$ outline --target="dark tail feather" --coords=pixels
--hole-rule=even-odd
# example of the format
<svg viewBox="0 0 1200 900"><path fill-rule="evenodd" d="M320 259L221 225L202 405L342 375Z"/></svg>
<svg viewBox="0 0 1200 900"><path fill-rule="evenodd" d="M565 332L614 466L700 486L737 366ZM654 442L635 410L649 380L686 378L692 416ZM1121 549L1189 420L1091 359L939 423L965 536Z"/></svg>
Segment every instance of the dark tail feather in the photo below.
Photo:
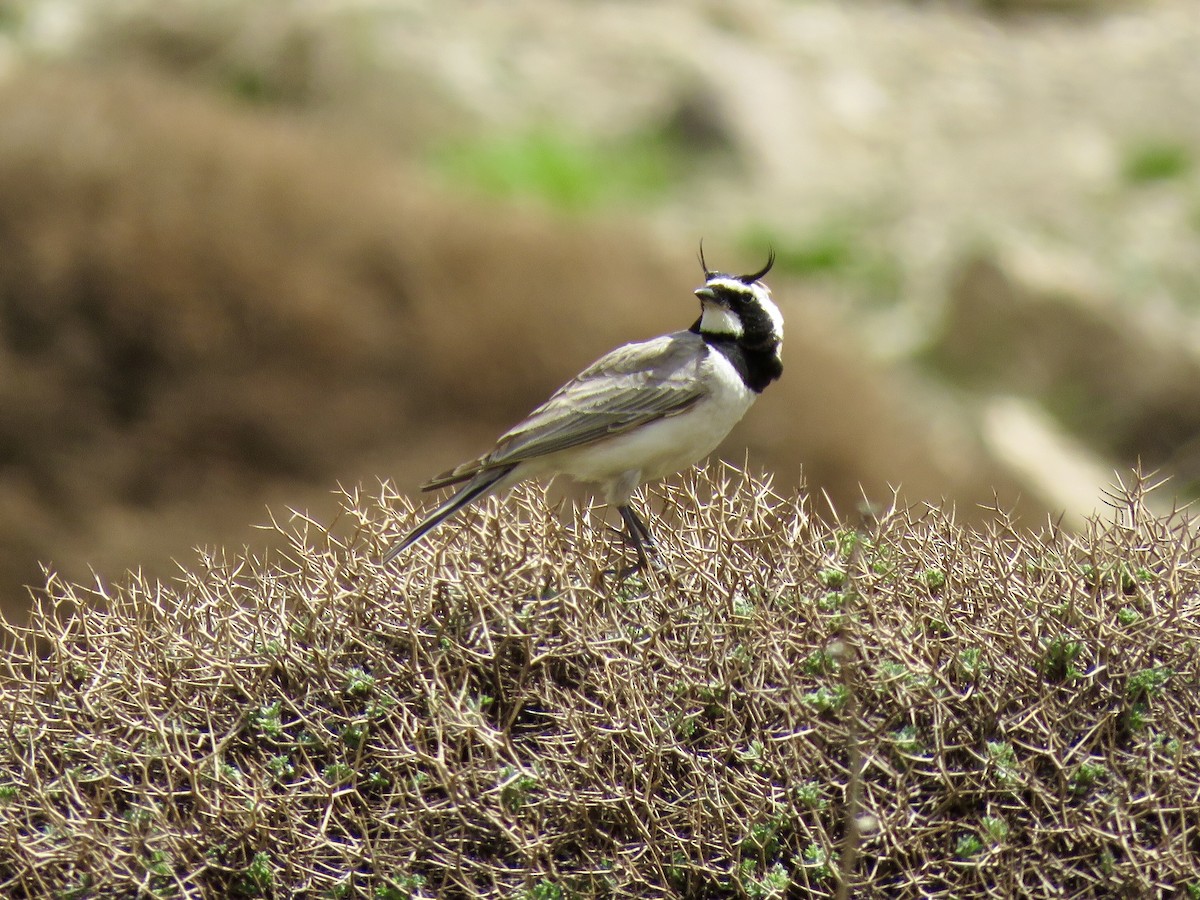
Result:
<svg viewBox="0 0 1200 900"><path fill-rule="evenodd" d="M447 500L396 544L383 555L381 562L386 565L398 555L448 518L475 500L489 493L492 488L515 468L514 464L508 466L481 472L475 476L455 494Z"/></svg>

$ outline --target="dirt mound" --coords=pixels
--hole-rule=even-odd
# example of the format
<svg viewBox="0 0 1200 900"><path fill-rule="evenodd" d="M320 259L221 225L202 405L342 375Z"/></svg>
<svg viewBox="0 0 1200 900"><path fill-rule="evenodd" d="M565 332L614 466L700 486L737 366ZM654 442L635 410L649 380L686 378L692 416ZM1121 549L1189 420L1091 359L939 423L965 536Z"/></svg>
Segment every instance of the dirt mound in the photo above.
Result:
<svg viewBox="0 0 1200 900"><path fill-rule="evenodd" d="M75 77L59 73L9 81L0 93L6 127L0 141L0 237L6 248L0 274L0 442L5 448L1 488L9 495L3 531L6 595L19 579L38 583L37 559L84 578L88 562L107 568L142 564L161 572L166 557L207 541L249 540L246 524L264 519L263 504L332 507L325 495L336 481L432 471L468 442L461 423L479 414L485 426L517 417L560 376L544 373L563 356L587 360L589 341L615 342L630 326L617 317L574 333L546 315L519 317L514 308L563 309L562 284L582 282L569 301L599 306L602 285L633 300L640 281L662 283L664 270L649 254L609 235L566 229L510 209L500 228L479 209L430 192L419 174L325 140L297 123L249 113L136 76ZM540 355L507 352L524 342L544 349Z"/></svg>
<svg viewBox="0 0 1200 900"><path fill-rule="evenodd" d="M481 449L583 365L621 342L687 326L695 312L689 292L699 274L688 246L666 254L621 222L598 226L446 195L420 170L319 132L302 121L172 87L159 77L103 71L33 71L0 84L0 243L0 502L0 594L11 611L28 603L22 583L40 584L39 561L76 580L137 565L148 575L169 575L197 544L260 545L266 536L247 527L265 519L264 504L333 513L332 485L389 477L408 487ZM796 483L801 473L848 509L860 502L860 482L874 500L903 483L912 498L952 498L965 506L1019 493L960 429L930 423L906 386L864 363L853 344L813 317L796 286L775 284L788 319L787 372L726 446Z"/></svg>

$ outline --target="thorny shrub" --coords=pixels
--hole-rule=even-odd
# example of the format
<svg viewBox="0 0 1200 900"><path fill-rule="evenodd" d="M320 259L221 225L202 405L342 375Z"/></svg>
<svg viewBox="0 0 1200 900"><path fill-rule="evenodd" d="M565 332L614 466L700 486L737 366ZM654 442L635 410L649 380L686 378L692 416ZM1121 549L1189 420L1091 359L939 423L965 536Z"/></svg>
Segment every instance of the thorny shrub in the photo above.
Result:
<svg viewBox="0 0 1200 900"><path fill-rule="evenodd" d="M386 569L377 564L382 547L412 521L413 508L385 489L380 503L349 495L337 535L297 518L287 558L270 562L209 556L176 583L84 588L53 580L29 628L8 626L0 715L0 891L6 897L805 897L851 889L855 896L1139 896L1200 894L1200 713L1197 539L1185 514L1150 515L1141 478L1113 493L1114 515L1077 535L1020 529L999 510L987 531L965 531L947 510L892 508L856 524L772 492L768 479L714 467L649 492L663 568L618 580L626 555L594 508L563 515L535 488L523 488L443 527Z"/></svg>

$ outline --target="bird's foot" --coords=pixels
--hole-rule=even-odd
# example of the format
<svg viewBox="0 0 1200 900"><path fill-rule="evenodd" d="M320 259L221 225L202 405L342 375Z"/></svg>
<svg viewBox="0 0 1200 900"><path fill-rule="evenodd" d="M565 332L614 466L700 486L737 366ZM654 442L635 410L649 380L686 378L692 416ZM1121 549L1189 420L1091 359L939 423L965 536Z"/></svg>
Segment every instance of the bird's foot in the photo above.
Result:
<svg viewBox="0 0 1200 900"><path fill-rule="evenodd" d="M607 578L612 577L619 583L636 576L644 576L650 573L660 574L667 572L667 567L654 540L645 540L635 532L630 532L614 528L612 530L621 540L626 549L633 548L637 560L628 565L604 570L602 574Z"/></svg>

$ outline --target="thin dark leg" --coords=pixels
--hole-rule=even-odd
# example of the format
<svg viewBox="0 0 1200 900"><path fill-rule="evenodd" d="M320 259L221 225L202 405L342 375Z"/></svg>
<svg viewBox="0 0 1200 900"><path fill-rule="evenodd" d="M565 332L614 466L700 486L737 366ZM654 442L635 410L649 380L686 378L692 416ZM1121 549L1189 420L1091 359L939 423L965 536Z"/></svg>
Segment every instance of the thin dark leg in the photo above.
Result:
<svg viewBox="0 0 1200 900"><path fill-rule="evenodd" d="M655 553L658 547L648 526L632 507L627 506L625 509L628 513L628 517L625 519L626 523L636 530L645 547Z"/></svg>
<svg viewBox="0 0 1200 900"><path fill-rule="evenodd" d="M656 546L652 534L647 526L630 506L622 505L617 508L626 526L626 534L628 541L635 547L639 560L639 565L634 571L649 567L647 549L656 554Z"/></svg>

